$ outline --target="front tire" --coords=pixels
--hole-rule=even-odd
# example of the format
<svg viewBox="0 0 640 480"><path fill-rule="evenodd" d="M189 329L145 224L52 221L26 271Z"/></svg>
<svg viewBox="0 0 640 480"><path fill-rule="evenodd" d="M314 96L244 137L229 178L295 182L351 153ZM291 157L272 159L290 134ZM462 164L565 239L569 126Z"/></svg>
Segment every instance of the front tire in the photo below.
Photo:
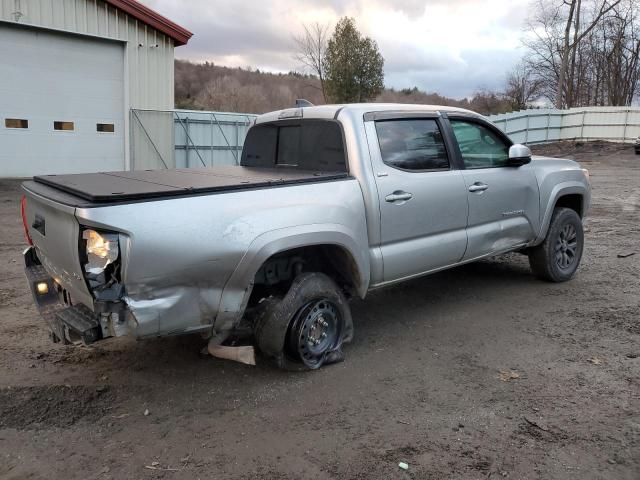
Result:
<svg viewBox="0 0 640 480"><path fill-rule="evenodd" d="M579 215L574 210L567 208L555 208L545 240L539 245L531 249L529 253L529 263L534 274L541 279L552 282L562 282L570 280L576 273L581 260L584 244L584 237L582 221Z"/></svg>
<svg viewBox="0 0 640 480"><path fill-rule="evenodd" d="M279 367L285 369L316 369L325 364L343 360L342 345L352 339L353 327L349 305L342 291L330 277L321 273L311 272L301 274L296 277L285 296L280 299L274 298L266 299L254 323L254 335L259 350L267 356L272 358Z"/></svg>

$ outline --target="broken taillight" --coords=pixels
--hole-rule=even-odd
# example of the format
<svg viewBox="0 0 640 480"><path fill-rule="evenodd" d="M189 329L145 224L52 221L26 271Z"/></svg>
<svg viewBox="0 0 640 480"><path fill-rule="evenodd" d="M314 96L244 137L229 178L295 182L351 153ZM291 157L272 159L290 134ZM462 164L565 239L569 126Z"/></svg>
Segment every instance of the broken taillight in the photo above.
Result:
<svg viewBox="0 0 640 480"><path fill-rule="evenodd" d="M28 224L26 214L26 208L27 200L26 195L23 195L21 199L21 214L24 231L25 236L27 243L31 246L33 246L33 242L29 233Z"/></svg>

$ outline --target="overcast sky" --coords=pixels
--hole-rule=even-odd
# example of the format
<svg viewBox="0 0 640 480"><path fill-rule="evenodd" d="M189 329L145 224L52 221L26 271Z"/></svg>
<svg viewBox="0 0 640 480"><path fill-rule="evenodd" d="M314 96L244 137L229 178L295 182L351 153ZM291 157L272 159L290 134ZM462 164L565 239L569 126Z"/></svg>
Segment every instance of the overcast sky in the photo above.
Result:
<svg viewBox="0 0 640 480"><path fill-rule="evenodd" d="M218 65L252 67L273 71L286 71L303 69L293 57L295 48L291 37L300 32L302 24L316 21L334 26L338 18L345 15L354 17L360 31L376 40L385 59L385 83L387 87L403 88L416 86L424 90L458 98L469 96L478 88L502 88L505 72L521 58L520 39L530 0L188 0L141 0L147 5L194 33L188 45L176 49L175 57L195 61L212 61Z"/></svg>

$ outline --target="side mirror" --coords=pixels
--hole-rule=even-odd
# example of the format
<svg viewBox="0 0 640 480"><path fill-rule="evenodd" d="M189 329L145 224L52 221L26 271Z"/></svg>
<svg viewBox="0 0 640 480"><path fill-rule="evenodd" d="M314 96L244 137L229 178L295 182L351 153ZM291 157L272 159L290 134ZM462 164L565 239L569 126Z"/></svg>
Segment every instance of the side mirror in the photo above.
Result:
<svg viewBox="0 0 640 480"><path fill-rule="evenodd" d="M530 149L526 146L521 144L514 144L509 148L509 152L507 165L517 167L527 164L531 162L531 153Z"/></svg>

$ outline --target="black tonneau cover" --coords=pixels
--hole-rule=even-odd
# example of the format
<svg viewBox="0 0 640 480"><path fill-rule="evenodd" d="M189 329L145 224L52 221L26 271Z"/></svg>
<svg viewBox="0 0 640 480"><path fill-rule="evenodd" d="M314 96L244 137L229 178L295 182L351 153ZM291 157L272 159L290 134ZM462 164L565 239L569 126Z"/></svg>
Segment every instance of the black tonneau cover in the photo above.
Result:
<svg viewBox="0 0 640 480"><path fill-rule="evenodd" d="M194 194L222 192L235 190L333 180L347 178L349 174L342 172L321 172L282 167L268 168L233 166L216 166L204 168L140 171L133 171L39 176L33 177L36 183L44 184L94 203L113 203L136 200Z"/></svg>

